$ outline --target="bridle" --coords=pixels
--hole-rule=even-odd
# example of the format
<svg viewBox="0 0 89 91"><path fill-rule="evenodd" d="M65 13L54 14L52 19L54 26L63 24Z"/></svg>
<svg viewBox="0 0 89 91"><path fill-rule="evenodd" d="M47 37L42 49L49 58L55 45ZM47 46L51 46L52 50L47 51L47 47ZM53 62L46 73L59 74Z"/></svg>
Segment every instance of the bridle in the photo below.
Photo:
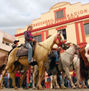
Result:
<svg viewBox="0 0 89 91"><path fill-rule="evenodd" d="M62 45L62 41L60 40L58 36L57 36L55 40L55 43L59 46ZM58 39L59 44L56 43L57 41Z"/></svg>
<svg viewBox="0 0 89 91"><path fill-rule="evenodd" d="M54 41L58 46L62 45L62 43L59 37L57 36L55 40ZM37 43L45 49L49 51L51 51L49 49L42 45L43 44ZM56 43L57 39L59 43L59 44Z"/></svg>

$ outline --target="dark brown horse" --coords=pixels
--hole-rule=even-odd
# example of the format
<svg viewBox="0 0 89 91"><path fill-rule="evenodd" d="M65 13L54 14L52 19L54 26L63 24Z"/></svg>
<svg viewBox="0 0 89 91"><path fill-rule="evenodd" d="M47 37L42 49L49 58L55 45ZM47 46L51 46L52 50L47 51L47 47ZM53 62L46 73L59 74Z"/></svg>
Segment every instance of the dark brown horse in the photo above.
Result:
<svg viewBox="0 0 89 91"><path fill-rule="evenodd" d="M81 79L83 82L83 87L85 87L85 83L84 80L88 80L89 78L89 65L88 58L85 56L86 52L86 46L85 46L81 48L80 51L80 73Z"/></svg>
<svg viewBox="0 0 89 91"><path fill-rule="evenodd" d="M87 57L85 55L85 47L84 47L80 49L80 70L81 78L84 79L88 79L88 76L89 72L88 74L89 68L89 63Z"/></svg>

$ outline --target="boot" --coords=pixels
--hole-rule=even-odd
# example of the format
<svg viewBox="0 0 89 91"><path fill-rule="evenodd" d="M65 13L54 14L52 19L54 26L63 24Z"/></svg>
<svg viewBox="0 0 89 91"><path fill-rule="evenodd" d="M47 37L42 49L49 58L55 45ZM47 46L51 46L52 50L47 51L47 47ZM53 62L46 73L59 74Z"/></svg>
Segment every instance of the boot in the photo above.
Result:
<svg viewBox="0 0 89 91"><path fill-rule="evenodd" d="M37 63L36 61L33 61L33 57L29 63L29 65L33 66L38 64Z"/></svg>

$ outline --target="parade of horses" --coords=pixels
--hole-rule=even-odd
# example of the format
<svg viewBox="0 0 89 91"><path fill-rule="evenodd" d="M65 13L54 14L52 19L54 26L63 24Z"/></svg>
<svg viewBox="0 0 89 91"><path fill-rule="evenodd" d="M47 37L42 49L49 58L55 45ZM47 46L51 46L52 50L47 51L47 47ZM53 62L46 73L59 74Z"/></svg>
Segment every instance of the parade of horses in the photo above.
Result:
<svg viewBox="0 0 89 91"><path fill-rule="evenodd" d="M38 90L60 90L62 91L67 90L65 91L72 90L78 90L87 91L89 88L89 37L89 7L89 3L85 4L86 3L82 4L81 2L77 2L73 4L72 5L72 1L66 2L66 0L63 2L55 1L49 3L53 4L52 3L54 4L47 12L42 14L39 18L35 19L36 14L34 13L34 16L32 16L32 19L29 18L32 23L26 23L25 28L23 25L24 28L19 28L14 30L13 35L12 35L0 30L0 90L4 91L9 90L9 91L20 90L24 91L27 90ZM27 9L20 9L24 6L23 5L21 6L21 1L19 2L16 0L19 4L17 4L16 5L17 6L19 5L19 9L23 10L25 13L20 13L24 16L19 17L21 20L18 20L18 17L16 18L15 16L15 21L12 20L14 23L16 20L18 25L23 18L25 20L31 15L27 14L26 14L26 18L24 17L26 12L24 11L29 10L28 8L33 9L29 7L31 2L27 0L28 1L28 5ZM15 8L16 9L15 4L15 2L9 2L8 5L9 8L14 7L12 10ZM43 4L41 5L40 3L39 7L46 6L47 1L45 0L45 4L39 0L39 2ZM10 25L12 24L7 21L8 22L4 21L8 24L5 25ZM22 2L27 4L27 1L23 0L25 2ZM35 12L37 12L32 10L31 12ZM38 11L41 12L41 9ZM17 12L16 15L19 15ZM11 27L14 25L13 23ZM2 4L3 2L0 1ZM28 21L23 21L26 22Z"/></svg>
<svg viewBox="0 0 89 91"><path fill-rule="evenodd" d="M3 86L3 79L7 71L10 73L10 77L12 78L12 84L13 88L17 89L15 82L15 77L16 71L21 70L17 67L20 65L21 65L25 66L22 68L25 69L27 67L33 66L34 69L32 75L33 79L32 88L35 89L44 89L46 88L45 83L45 81L43 86L42 84L45 77L45 72L47 72L48 76L52 78L50 79L53 81L49 82L53 85L49 88L57 89L78 88L88 88L85 83L85 80L88 81L88 76L89 76L88 72L89 62L88 63L89 57L89 53L88 55L89 48L89 44L85 44L87 45L82 48L79 48L79 46L75 44L65 41L61 33L55 33L46 40L42 42L37 42L35 45L33 59L34 60L38 63L34 65L29 65L27 58L27 55L23 56L23 55L18 56L17 54L19 49L22 50L25 48L24 45L22 45L13 49L8 56L8 60L6 66L3 71L2 74L2 76L0 82L0 88L4 87ZM56 64L56 57L54 51L52 51L52 49L55 44L60 46L58 47L62 49L60 49L56 50L59 52L58 58L58 62ZM74 79L76 79L76 81L73 80L73 78L70 73L70 69L76 71L76 75ZM65 85L65 80L65 79L69 81L69 83L67 83L66 83L67 85ZM18 63L15 67L15 62L18 62L19 64ZM63 50L65 51L61 53L61 50ZM62 76L62 79L59 77ZM68 84L69 84L69 87L67 87ZM59 82L62 81L61 83ZM24 48L21 48L22 47ZM20 51L19 52L20 54Z"/></svg>

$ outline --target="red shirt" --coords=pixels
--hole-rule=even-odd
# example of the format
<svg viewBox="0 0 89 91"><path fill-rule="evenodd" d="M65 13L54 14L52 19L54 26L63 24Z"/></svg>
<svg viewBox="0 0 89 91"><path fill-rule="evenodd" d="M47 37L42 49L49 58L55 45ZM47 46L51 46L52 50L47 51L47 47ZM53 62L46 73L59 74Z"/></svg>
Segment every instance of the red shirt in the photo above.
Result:
<svg viewBox="0 0 89 91"><path fill-rule="evenodd" d="M15 77L20 77L20 72L16 72Z"/></svg>

